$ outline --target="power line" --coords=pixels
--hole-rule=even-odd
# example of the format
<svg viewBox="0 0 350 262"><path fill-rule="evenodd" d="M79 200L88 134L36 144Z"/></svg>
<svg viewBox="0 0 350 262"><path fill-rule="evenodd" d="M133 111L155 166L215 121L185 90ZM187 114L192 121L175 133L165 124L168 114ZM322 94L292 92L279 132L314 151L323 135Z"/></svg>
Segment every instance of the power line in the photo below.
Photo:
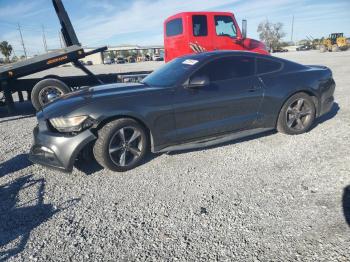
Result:
<svg viewBox="0 0 350 262"><path fill-rule="evenodd" d="M36 24L30 25L25 25L21 24L21 30L24 31L37 32L41 32L40 25L34 25ZM13 23L1 20L0 19L0 24L4 26L18 28L18 24L17 23ZM48 32L53 32L57 30L52 28L51 29L45 28L45 31Z"/></svg>

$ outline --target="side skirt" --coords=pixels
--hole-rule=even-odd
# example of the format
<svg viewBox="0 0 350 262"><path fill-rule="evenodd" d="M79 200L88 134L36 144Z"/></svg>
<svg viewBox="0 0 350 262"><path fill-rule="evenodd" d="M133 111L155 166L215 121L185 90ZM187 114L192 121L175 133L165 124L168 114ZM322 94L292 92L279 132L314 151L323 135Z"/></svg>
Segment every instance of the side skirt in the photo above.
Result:
<svg viewBox="0 0 350 262"><path fill-rule="evenodd" d="M153 152L156 153L176 151L179 151L207 147L227 142L233 140L261 133L275 129L273 128L257 128L255 129L246 130L242 131L233 133L229 133L227 134L214 137L205 138L200 140L190 142L182 144L170 146L164 148Z"/></svg>

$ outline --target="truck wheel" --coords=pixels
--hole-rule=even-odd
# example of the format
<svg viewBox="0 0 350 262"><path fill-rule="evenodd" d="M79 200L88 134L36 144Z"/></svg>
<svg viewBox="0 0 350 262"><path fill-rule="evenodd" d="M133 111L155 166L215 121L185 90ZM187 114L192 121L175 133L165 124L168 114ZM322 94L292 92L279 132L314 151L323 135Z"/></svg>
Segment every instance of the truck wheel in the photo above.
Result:
<svg viewBox="0 0 350 262"><path fill-rule="evenodd" d="M348 48L348 46L344 45L345 46L341 46L338 48L342 51L346 51Z"/></svg>
<svg viewBox="0 0 350 262"><path fill-rule="evenodd" d="M323 53L327 51L327 49L325 45L321 45L320 48L320 52Z"/></svg>
<svg viewBox="0 0 350 262"><path fill-rule="evenodd" d="M111 122L107 124L98 131L98 138L93 148L93 153L97 162L104 167L113 171L123 172L132 169L141 163L148 151L149 139L143 126L133 119L123 118Z"/></svg>
<svg viewBox="0 0 350 262"><path fill-rule="evenodd" d="M64 94L68 93L71 91L69 87L63 82L59 80L55 79L46 79L39 81L33 88L31 95L32 104L37 111L39 111L47 104L58 98Z"/></svg>
<svg viewBox="0 0 350 262"><path fill-rule="evenodd" d="M335 43L332 47L332 52L339 52L340 50L339 46L336 44Z"/></svg>

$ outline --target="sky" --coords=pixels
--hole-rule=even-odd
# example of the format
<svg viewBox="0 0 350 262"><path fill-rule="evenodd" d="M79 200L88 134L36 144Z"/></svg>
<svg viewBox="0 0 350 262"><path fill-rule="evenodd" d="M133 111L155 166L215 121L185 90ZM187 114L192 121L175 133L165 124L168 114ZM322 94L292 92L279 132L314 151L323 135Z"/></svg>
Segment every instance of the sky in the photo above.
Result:
<svg viewBox="0 0 350 262"><path fill-rule="evenodd" d="M328 35L333 32L342 32L350 38L350 0L253 0L125 0L62 0L71 19L79 40L84 46L93 47L108 45L112 46L121 44L142 45L163 45L163 21L168 17L181 11L228 11L234 13L239 24L243 18L248 20L248 37L258 39L257 27L260 22L267 19L271 22L283 22L286 35L285 40L290 42L292 20L293 14L295 18L293 40L298 41L310 36L317 38ZM21 45L18 24L21 25L24 42L29 56L45 52L42 35L43 27L45 32L48 49L60 48L59 33L59 23L53 8L51 0L0 0L0 41L6 40L14 47L15 55L19 56L23 55L23 49Z"/></svg>

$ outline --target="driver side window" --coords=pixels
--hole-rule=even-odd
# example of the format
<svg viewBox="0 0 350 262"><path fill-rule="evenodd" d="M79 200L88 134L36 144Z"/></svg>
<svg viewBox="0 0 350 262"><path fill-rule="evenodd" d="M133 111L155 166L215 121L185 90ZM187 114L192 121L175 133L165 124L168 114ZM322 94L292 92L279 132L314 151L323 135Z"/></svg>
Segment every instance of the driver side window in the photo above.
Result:
<svg viewBox="0 0 350 262"><path fill-rule="evenodd" d="M243 56L234 56L228 57L220 58L210 62L197 71L192 77L193 79L194 77L207 76L211 82L227 80L235 78L245 77L254 75L255 67L255 60L253 57Z"/></svg>

